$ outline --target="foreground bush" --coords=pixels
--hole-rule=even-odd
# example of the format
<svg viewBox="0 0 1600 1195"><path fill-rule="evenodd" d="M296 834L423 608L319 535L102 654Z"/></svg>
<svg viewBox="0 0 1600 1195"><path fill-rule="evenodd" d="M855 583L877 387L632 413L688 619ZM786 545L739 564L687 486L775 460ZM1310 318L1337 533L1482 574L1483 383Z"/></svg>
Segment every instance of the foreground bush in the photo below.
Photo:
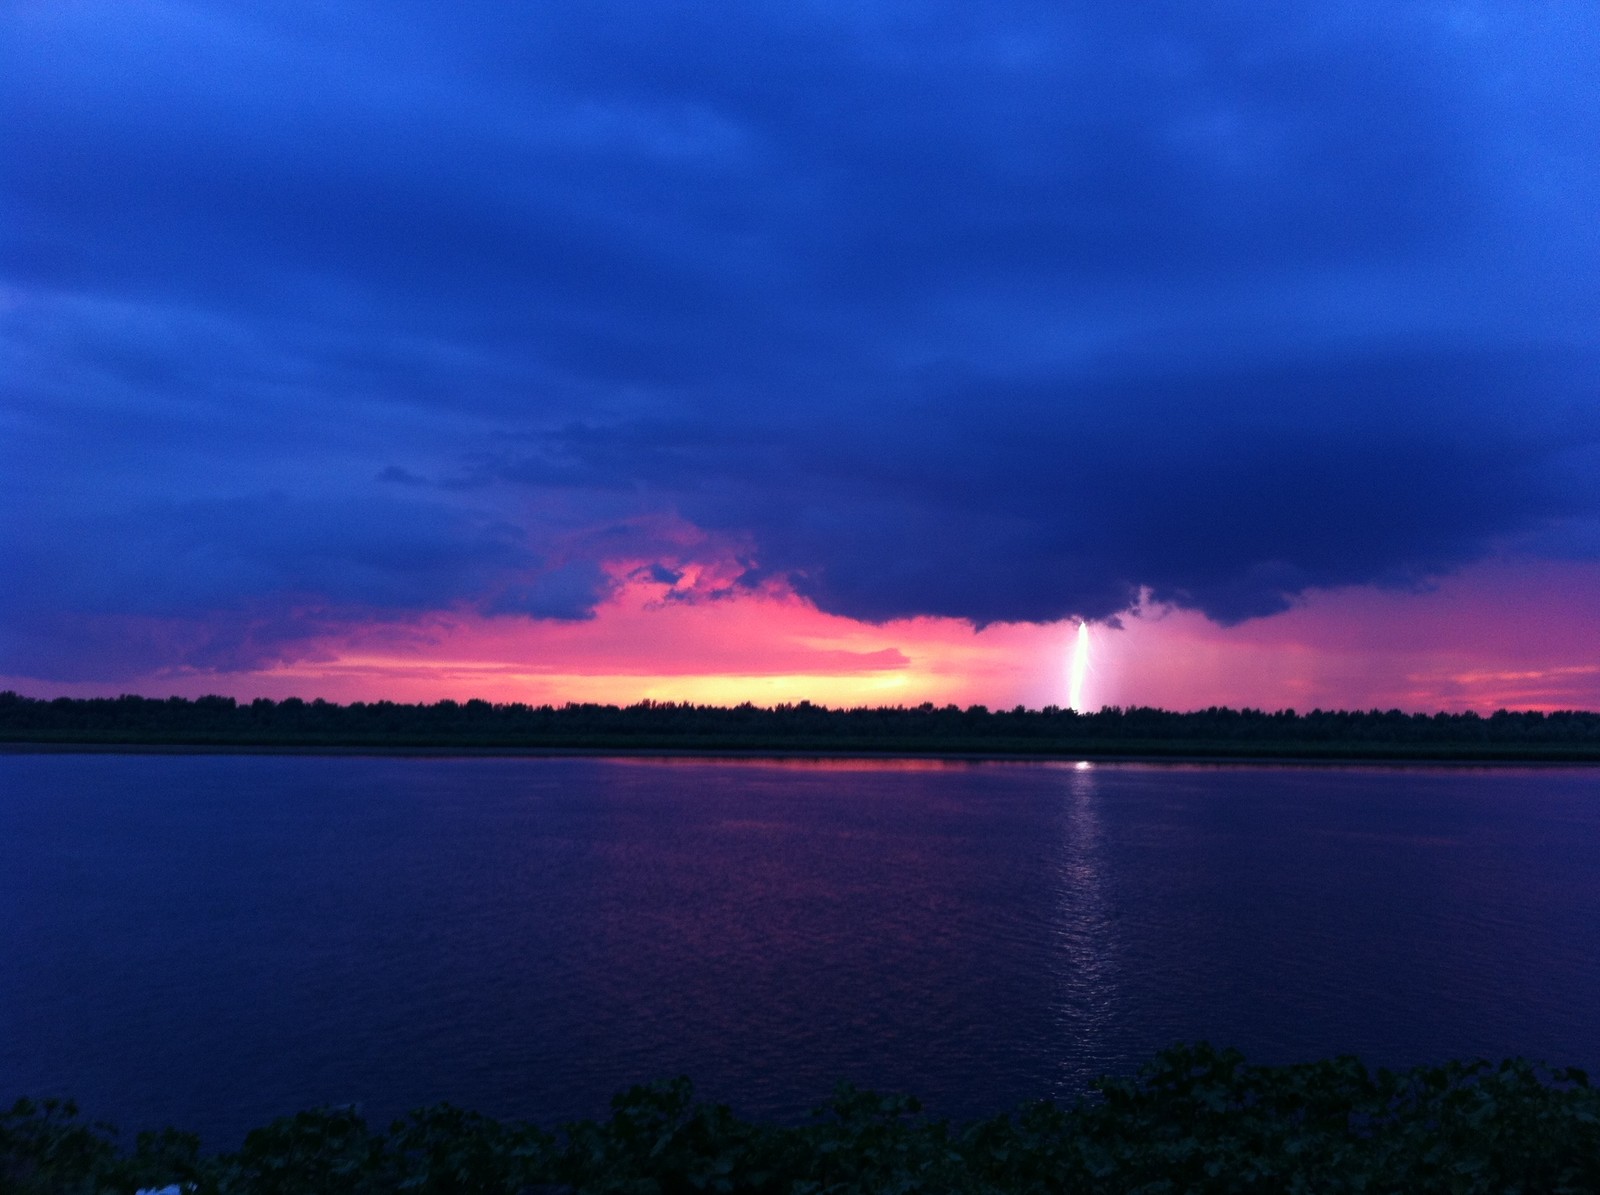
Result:
<svg viewBox="0 0 1600 1195"><path fill-rule="evenodd" d="M804 1126L749 1124L720 1105L697 1103L686 1079L633 1088L615 1098L609 1121L572 1123L552 1133L531 1125L504 1124L445 1105L420 1111L377 1131L352 1110L306 1111L251 1132L239 1152L205 1157L195 1137L171 1131L141 1135L130 1150L120 1150L110 1127L82 1122L68 1103L22 1101L0 1117L0 1192L19 1195L124 1193L172 1184L212 1195L333 1195L599 1192L646 1193L1050 1192L1121 1193L1524 1193L1600 1192L1600 1097L1580 1071L1551 1071L1525 1062L1471 1063L1372 1074L1354 1058L1283 1067L1251 1066L1238 1053L1202 1046L1169 1049L1132 1080L1102 1079L1093 1095L1066 1109L1045 1102L961 1128L923 1115L914 1099L843 1089Z"/></svg>

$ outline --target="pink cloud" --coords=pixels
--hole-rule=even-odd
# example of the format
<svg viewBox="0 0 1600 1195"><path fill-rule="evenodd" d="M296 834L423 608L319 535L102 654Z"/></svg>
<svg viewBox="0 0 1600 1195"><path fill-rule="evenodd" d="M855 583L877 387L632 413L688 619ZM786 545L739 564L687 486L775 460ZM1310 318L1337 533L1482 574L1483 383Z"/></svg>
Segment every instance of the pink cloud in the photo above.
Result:
<svg viewBox="0 0 1600 1195"><path fill-rule="evenodd" d="M589 621L559 622L458 612L405 621L374 622L316 639L276 666L246 672L170 671L127 685L49 685L50 694L84 695L129 690L152 694L323 697L330 700L434 701L446 697L561 704L567 701L635 702L641 699L770 704L804 699L834 705L943 703L1044 704L1060 700L1063 627L997 626L978 632L959 620L922 618L875 626L824 613L780 586L744 590L727 584L731 573L690 570L674 587L634 577L622 583ZM42 693L40 684L0 677L0 685Z"/></svg>
<svg viewBox="0 0 1600 1195"><path fill-rule="evenodd" d="M1125 619L1126 631L1101 633L1101 668L1096 678L1096 699L1107 704L1147 704L1186 709L1217 705L1310 708L1401 708L1409 711L1600 708L1600 565L1590 563L1497 561L1470 569L1422 592L1354 588L1313 594L1286 614L1225 629L1187 612L1153 609Z"/></svg>
<svg viewBox="0 0 1600 1195"><path fill-rule="evenodd" d="M494 701L631 703L643 699L768 705L804 699L831 705L920 704L1065 705L1074 625L997 624L978 631L957 619L919 618L874 625L826 614L779 585L746 590L730 583L736 569L690 569L672 586L623 569L617 589L591 620L567 623L451 612L408 621L374 622L323 637L274 667L252 671L172 671L127 684L42 685L23 678L0 678L0 686L42 695L116 693L254 696L417 701L479 697ZM1498 562L1469 570L1425 592L1350 589L1314 594L1286 614L1224 628L1186 611L1146 608L1123 618L1123 628L1093 627L1086 702L1188 709L1210 706L1439 709L1600 708L1600 564Z"/></svg>

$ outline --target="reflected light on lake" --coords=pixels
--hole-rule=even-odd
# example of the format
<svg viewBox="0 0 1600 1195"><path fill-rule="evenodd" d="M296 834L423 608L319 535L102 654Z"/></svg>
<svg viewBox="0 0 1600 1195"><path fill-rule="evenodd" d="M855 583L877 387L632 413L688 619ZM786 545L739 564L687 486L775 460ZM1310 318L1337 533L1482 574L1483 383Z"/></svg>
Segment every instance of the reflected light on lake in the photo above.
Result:
<svg viewBox="0 0 1600 1195"><path fill-rule="evenodd" d="M1065 779L1057 843L1056 922L1052 931L1055 1021L1058 1031L1058 1095L1076 1094L1109 1068L1115 1057L1110 1033L1118 1002L1119 983L1115 922L1108 901L1098 778L1088 761L1078 761Z"/></svg>
<svg viewBox="0 0 1600 1195"><path fill-rule="evenodd" d="M770 755L754 754L748 756L642 755L609 758L611 764L700 769L709 768L781 768L803 772L936 772L966 769L989 760L944 757L906 757Z"/></svg>

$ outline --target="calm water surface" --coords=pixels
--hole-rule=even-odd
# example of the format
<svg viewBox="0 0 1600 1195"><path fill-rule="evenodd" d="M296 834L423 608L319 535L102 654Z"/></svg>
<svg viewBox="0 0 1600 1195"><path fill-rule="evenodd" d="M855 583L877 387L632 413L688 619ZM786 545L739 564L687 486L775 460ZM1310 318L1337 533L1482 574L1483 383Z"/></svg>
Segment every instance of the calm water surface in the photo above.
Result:
<svg viewBox="0 0 1600 1195"><path fill-rule="evenodd" d="M1518 1053L1600 1069L1600 771L1242 767L894 762L0 755L0 1095L70 1093L91 1113L131 1127L177 1122L221 1146L276 1115L319 1103L360 1102L375 1120L435 1100L548 1121L601 1112L610 1093L634 1081L688 1072L703 1093L751 1114L793 1118L841 1081L917 1092L940 1113L976 1117L1043 1095L1072 1096L1097 1073L1127 1071L1173 1040L1212 1039L1269 1062L1355 1051L1375 1065Z"/></svg>

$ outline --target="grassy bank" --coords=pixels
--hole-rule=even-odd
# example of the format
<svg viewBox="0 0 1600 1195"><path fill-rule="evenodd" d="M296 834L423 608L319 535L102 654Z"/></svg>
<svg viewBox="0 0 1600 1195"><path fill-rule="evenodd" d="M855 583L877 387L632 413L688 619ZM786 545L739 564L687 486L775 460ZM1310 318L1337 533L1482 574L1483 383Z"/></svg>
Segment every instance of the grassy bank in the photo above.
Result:
<svg viewBox="0 0 1600 1195"><path fill-rule="evenodd" d="M161 753L307 753L373 754L620 755L635 754L784 757L1007 759L1377 763L1600 764L1600 749L1581 746L1500 744L1456 745L1283 743L1243 744L1224 741L1136 740L1111 744L1090 740L789 738L625 735L525 738L302 736L279 738L220 735L157 736L68 733L0 738L0 750L39 752L92 750Z"/></svg>
<svg viewBox="0 0 1600 1195"><path fill-rule="evenodd" d="M961 1127L925 1115L914 1100L843 1089L805 1125L777 1127L740 1120L722 1106L696 1102L686 1079L632 1089L615 1098L611 1118L555 1129L495 1121L446 1106L422 1110L386 1128L374 1128L352 1110L304 1112L255 1130L237 1152L206 1156L194 1138L172 1131L143 1135L123 1149L109 1128L85 1123L67 1107L23 1102L0 1118L0 1190L17 1194L125 1192L177 1182L217 1195L333 1195L597 1192L761 1192L808 1195L824 1192L1085 1193L1229 1192L1590 1193L1600 1190L1600 1095L1578 1071L1553 1071L1523 1062L1472 1063L1373 1073L1350 1057L1281 1068L1249 1065L1236 1053L1198 1045L1166 1051L1132 1080L1103 1080L1093 1095L1068 1108L1043 1103Z"/></svg>

